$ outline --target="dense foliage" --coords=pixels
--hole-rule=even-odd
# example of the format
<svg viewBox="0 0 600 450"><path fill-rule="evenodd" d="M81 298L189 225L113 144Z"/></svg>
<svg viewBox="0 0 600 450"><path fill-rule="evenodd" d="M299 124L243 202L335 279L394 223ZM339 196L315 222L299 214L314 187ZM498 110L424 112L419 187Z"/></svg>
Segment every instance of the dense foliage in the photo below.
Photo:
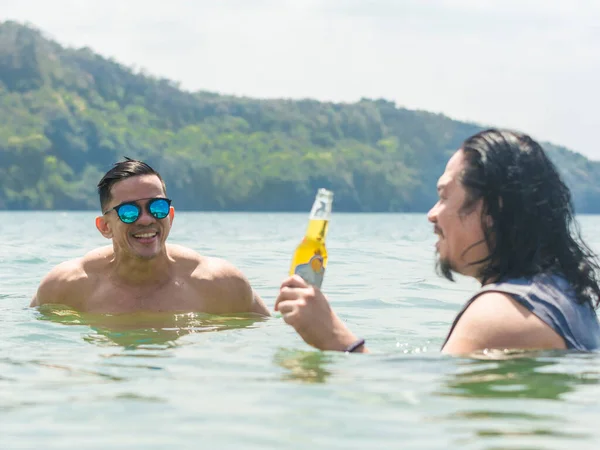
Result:
<svg viewBox="0 0 600 450"><path fill-rule="evenodd" d="M435 199L435 183L448 158L466 137L479 130L481 126L454 121L442 115L399 108L389 101L365 99L353 104L326 103L309 100L260 100L219 95L205 92L190 93L179 89L175 83L139 73L96 54L89 49L67 49L44 37L38 30L12 22L0 23L0 209L98 209L96 184L113 163L125 156L143 159L160 171L177 208L192 210L260 210L283 211L307 210L318 187L329 187L335 191L335 211L426 211ZM578 212L600 212L600 163L590 161L579 154L547 144L547 150L563 172L575 195Z"/></svg>

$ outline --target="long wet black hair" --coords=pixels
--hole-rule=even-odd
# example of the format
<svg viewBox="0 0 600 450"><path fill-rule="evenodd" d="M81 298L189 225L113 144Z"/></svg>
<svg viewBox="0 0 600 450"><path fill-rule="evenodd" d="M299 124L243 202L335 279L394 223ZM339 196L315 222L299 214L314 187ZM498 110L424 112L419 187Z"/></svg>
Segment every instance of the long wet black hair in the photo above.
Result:
<svg viewBox="0 0 600 450"><path fill-rule="evenodd" d="M482 226L490 254L483 262L479 277L484 284L489 281L517 277L527 277L546 272L560 273L570 282L580 303L588 302L597 309L600 299L599 266L597 257L584 242L575 219L571 193L540 144L527 135L509 130L488 129L472 136L464 142L462 148L466 161L461 180L467 192L467 198L462 211L471 210L479 199L483 199Z"/></svg>

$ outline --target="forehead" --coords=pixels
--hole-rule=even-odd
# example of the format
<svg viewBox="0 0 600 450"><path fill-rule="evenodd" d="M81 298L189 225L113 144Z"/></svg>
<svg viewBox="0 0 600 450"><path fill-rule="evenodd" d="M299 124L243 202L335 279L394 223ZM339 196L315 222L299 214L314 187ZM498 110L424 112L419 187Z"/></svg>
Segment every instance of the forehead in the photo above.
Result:
<svg viewBox="0 0 600 450"><path fill-rule="evenodd" d="M124 202L155 197L160 197L165 195L161 180L155 175L139 175L119 181L112 186L111 191L111 204L118 204Z"/></svg>
<svg viewBox="0 0 600 450"><path fill-rule="evenodd" d="M449 160L447 164L444 172L438 181L438 189L444 188L457 183L458 182L465 163L463 150L458 150Z"/></svg>

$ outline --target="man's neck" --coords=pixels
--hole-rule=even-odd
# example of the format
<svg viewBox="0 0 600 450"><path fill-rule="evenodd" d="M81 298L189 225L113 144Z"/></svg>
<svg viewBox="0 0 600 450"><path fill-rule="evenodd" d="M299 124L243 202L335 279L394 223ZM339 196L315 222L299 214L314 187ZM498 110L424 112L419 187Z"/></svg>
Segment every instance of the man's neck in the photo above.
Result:
<svg viewBox="0 0 600 450"><path fill-rule="evenodd" d="M161 285L168 281L171 276L171 268L169 258L166 252L151 259L147 259L132 257L128 255L116 255L111 263L112 267L111 276L118 284L134 286L138 285L151 286Z"/></svg>

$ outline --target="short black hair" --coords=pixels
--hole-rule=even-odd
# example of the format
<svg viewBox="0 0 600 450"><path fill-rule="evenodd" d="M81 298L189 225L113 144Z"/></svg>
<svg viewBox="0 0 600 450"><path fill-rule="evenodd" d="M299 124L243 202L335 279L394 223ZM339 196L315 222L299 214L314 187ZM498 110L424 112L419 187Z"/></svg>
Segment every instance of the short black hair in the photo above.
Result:
<svg viewBox="0 0 600 450"><path fill-rule="evenodd" d="M101 209L104 212L107 205L111 199L111 189L114 184L125 179L136 176L147 175L155 175L161 180L164 191L166 195L166 187L164 181L158 172L156 171L145 162L125 157L125 160L115 163L111 169L106 173L97 185Z"/></svg>

